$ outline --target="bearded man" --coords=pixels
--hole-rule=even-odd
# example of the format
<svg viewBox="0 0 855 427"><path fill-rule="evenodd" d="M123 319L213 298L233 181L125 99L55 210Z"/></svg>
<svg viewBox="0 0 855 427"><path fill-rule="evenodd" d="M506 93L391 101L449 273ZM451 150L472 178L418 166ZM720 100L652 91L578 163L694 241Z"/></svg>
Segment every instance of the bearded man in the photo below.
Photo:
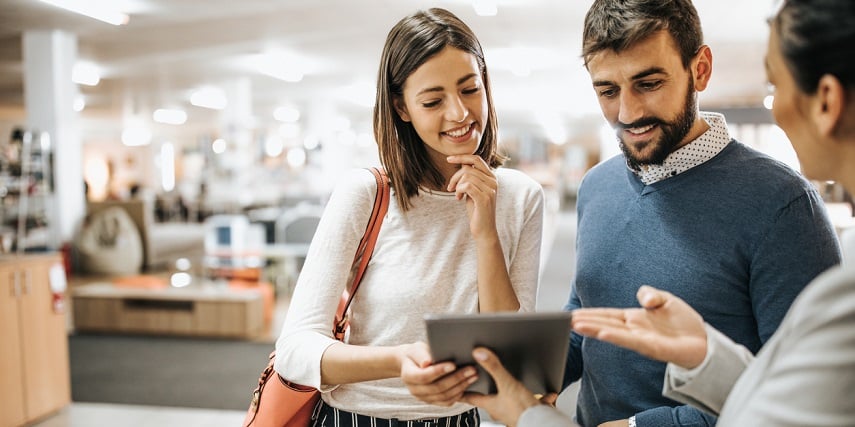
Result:
<svg viewBox="0 0 855 427"><path fill-rule="evenodd" d="M668 291L688 302L709 324L755 353L774 333L796 296L817 274L840 262L840 249L822 201L814 187L795 170L731 138L723 115L699 111L697 93L706 89L712 72L712 52L703 40L699 17L690 0L595 0L585 19L582 55L604 116L615 130L622 153L596 166L585 176L578 193L577 269L566 310L584 307L635 307L638 287L648 284ZM715 417L662 396L665 365L600 340L586 339L573 333L564 383L581 380L576 419L583 426L611 425L638 426L714 425Z"/></svg>

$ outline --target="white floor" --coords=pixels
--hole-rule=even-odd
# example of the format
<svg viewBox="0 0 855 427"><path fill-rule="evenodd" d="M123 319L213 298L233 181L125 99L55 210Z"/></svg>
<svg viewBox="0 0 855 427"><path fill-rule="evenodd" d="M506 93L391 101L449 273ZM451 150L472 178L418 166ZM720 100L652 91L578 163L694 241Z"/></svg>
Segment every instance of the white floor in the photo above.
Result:
<svg viewBox="0 0 855 427"><path fill-rule="evenodd" d="M134 427L208 427L241 426L245 413L241 411L112 404L98 403L73 402L72 404L56 414L29 427L92 427L111 426ZM570 281L575 259L573 251L575 236L575 213L568 212L555 215L548 215L544 225L544 236L549 236L544 242L543 248L544 270L539 291L537 310L559 310L567 299ZM559 397L558 408L569 413L575 409L575 400L578 384L574 384ZM280 325L285 313L277 305L277 312L273 321ZM482 427L502 427L488 421L482 421Z"/></svg>
<svg viewBox="0 0 855 427"><path fill-rule="evenodd" d="M92 427L111 426L134 427L209 427L240 426L245 415L244 411L233 411L206 409L162 407L97 403L75 402L54 416L32 426L35 427Z"/></svg>

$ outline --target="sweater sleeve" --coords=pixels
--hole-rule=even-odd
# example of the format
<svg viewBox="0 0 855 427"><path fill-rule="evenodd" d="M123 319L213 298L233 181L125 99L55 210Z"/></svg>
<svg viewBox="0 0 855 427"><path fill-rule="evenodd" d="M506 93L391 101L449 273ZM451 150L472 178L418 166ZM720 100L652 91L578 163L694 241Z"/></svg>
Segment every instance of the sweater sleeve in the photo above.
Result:
<svg viewBox="0 0 855 427"><path fill-rule="evenodd" d="M533 185L524 192L525 216L514 257L510 261L508 268L510 279L520 305L520 312L530 312L535 310L540 264L540 254L542 235L544 208L544 197L542 188L531 180Z"/></svg>
<svg viewBox="0 0 855 427"><path fill-rule="evenodd" d="M774 334L786 313L800 292L818 275L833 266L840 263L841 256L838 241L818 194L814 191L808 190L781 209L778 216L756 248L751 262L750 277L750 296L757 325L757 332L763 344Z"/></svg>
<svg viewBox="0 0 855 427"><path fill-rule="evenodd" d="M295 383L322 389L320 368L322 355L328 347L336 342L332 335L333 320L340 297L347 283L354 255L372 210L376 188L373 176L367 170L354 170L346 175L337 185L326 206L310 246L291 299L281 333L276 343L276 355L274 369L284 378Z"/></svg>

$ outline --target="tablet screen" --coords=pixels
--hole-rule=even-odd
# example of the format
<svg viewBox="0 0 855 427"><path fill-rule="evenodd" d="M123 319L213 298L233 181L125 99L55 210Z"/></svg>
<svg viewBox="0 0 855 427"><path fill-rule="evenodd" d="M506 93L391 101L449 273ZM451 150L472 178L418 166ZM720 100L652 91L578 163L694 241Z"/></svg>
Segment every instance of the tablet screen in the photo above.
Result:
<svg viewBox="0 0 855 427"><path fill-rule="evenodd" d="M491 349L498 355L506 369L534 393L560 392L562 384L571 330L571 312L554 312L520 313L507 313L457 314L438 314L425 316L428 344L435 362L451 361L460 366L471 365L478 366L471 354L474 347L483 346ZM490 376L479 367L479 378L467 390L488 394L496 393L496 388Z"/></svg>

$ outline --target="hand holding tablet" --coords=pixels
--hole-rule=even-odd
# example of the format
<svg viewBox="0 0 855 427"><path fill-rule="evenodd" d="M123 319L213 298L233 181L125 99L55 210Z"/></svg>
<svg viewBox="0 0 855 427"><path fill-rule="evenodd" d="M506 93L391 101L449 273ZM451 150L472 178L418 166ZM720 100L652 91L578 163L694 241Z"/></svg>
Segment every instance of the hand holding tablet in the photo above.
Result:
<svg viewBox="0 0 855 427"><path fill-rule="evenodd" d="M470 365L476 366L479 372L478 379L467 390L487 394L496 393L496 388L491 377L476 364L472 356L472 350L479 346L487 347L497 354L508 371L535 394L558 393L561 389L571 329L571 312L561 312L456 314L438 314L425 316L428 342L435 362L453 361L458 367Z"/></svg>

